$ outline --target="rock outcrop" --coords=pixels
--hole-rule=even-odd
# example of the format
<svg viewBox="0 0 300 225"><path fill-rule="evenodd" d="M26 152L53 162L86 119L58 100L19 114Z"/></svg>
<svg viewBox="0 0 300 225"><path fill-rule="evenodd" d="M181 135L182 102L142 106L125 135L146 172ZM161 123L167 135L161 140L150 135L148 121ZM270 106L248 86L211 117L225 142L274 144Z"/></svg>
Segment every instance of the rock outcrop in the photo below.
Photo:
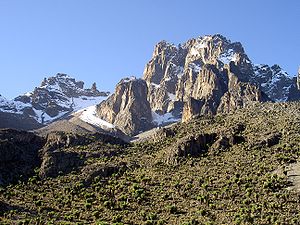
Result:
<svg viewBox="0 0 300 225"><path fill-rule="evenodd" d="M216 140L217 134L213 133L211 134L203 134L195 135L187 137L180 139L175 143L165 150L165 155L163 159L164 162L168 164L175 165L177 164L180 159L180 158L184 157L193 156L199 156L207 152L209 148L209 146L213 144Z"/></svg>
<svg viewBox="0 0 300 225"><path fill-rule="evenodd" d="M65 174L77 169L84 163L87 158L111 157L114 155L118 154L119 150L111 148L103 150L98 146L109 145L109 146L116 145L124 147L129 145L121 139L104 133L96 133L81 135L62 132L53 132L44 137L39 136L31 132L23 131L19 131L11 129L0 129L0 186L4 186L18 181L19 180L25 180L35 175L39 175L40 178L55 177L62 174ZM88 150L85 146L89 146ZM38 170L40 174L36 174Z"/></svg>
<svg viewBox="0 0 300 225"><path fill-rule="evenodd" d="M152 127L152 117L150 105L147 99L148 88L146 82L141 79L137 79L132 77L121 80L116 87L115 93L111 95L108 99L97 106L97 113L100 118L116 126L120 129L126 134L131 135L137 134L139 132L147 130Z"/></svg>
<svg viewBox="0 0 300 225"><path fill-rule="evenodd" d="M298 70L297 81L297 87L299 91L300 89L300 66Z"/></svg>
<svg viewBox="0 0 300 225"><path fill-rule="evenodd" d="M0 130L0 185L6 185L10 183L18 180L27 178L33 174L34 174L34 169L40 165L40 160L38 154L39 149L41 149L44 144L44 140L40 137L32 133L24 131L20 131L9 129Z"/></svg>
<svg viewBox="0 0 300 225"><path fill-rule="evenodd" d="M203 105L203 102L201 100L197 100L191 97L187 102L185 102L182 115L182 122L186 122L195 117L199 115L200 115L201 109Z"/></svg>

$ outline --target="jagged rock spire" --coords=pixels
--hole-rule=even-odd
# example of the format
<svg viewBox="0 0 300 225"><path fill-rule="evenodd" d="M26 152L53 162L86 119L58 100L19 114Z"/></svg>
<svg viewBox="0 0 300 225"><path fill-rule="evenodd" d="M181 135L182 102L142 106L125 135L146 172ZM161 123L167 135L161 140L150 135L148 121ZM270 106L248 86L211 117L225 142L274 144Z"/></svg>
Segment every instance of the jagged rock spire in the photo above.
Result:
<svg viewBox="0 0 300 225"><path fill-rule="evenodd" d="M299 91L300 89L300 66L298 70L297 81L297 87Z"/></svg>

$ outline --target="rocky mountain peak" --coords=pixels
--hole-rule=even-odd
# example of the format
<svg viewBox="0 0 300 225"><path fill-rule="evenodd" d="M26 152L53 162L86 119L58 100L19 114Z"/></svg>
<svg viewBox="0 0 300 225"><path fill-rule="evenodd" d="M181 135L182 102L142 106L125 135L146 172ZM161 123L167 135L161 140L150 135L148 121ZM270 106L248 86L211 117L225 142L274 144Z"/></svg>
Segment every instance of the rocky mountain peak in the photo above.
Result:
<svg viewBox="0 0 300 225"><path fill-rule="evenodd" d="M219 34L193 38L177 46L164 41L159 42L154 48L152 57L145 67L142 80L146 81L147 89L147 99L141 98L134 102L138 102L142 99L143 104L149 103L153 118L153 122L160 121L156 124L164 124L159 120L162 118L171 118L174 122L180 116L185 122L198 115L222 113L227 113L246 106L255 102L274 101L286 101L293 98L298 98L296 94L291 95L292 90L295 85L295 80L289 77L288 74L277 65L270 66L266 65L254 65L249 58L240 42L234 42ZM118 109L127 101L121 101L116 99L131 99L134 94L134 90L125 91L125 87L119 83L116 88L113 102L110 107L114 109L112 114L118 114ZM99 105L98 110L101 111L104 106ZM121 83L131 81L122 79ZM104 111L111 111L108 106ZM121 127L125 125L120 123ZM109 116L105 118L114 117Z"/></svg>
<svg viewBox="0 0 300 225"><path fill-rule="evenodd" d="M297 87L299 91L300 89L300 66L298 70L297 81Z"/></svg>
<svg viewBox="0 0 300 225"><path fill-rule="evenodd" d="M33 120L40 124L47 124L82 108L97 104L108 97L109 92L102 92L97 89L96 83L93 84L91 88L84 89L84 81L78 81L66 74L62 73L58 73L54 76L44 78L39 87L35 87L34 90L18 97L11 101L1 101L0 110L5 113L14 113Z"/></svg>
<svg viewBox="0 0 300 225"><path fill-rule="evenodd" d="M286 71L283 70L280 66L276 64L271 66L265 64L262 64L258 65L254 65L253 67L254 73L254 77L252 78L252 82L256 84L257 84L264 93L268 95L268 97L274 101L278 102L283 101L287 101L289 97L291 89L295 84L295 82L293 78L288 75Z"/></svg>
<svg viewBox="0 0 300 225"><path fill-rule="evenodd" d="M178 48L175 45L164 40L159 42L155 45L152 57L154 57L158 55L165 54L167 55L175 51L177 51Z"/></svg>
<svg viewBox="0 0 300 225"><path fill-rule="evenodd" d="M178 65L183 63L184 62L184 58L185 52L181 49L183 48L176 47L175 45L165 42L167 41L164 41L160 42L155 46L152 58L146 66L144 70L143 77L143 78L147 83L151 83L158 84L164 79L169 72L167 71L171 70Z"/></svg>
<svg viewBox="0 0 300 225"><path fill-rule="evenodd" d="M224 64L228 64L231 61L237 60L237 55L244 55L244 50L240 42L236 42L232 43L232 42L221 35L208 35L187 41L184 45L188 50L187 60L186 61L185 66L193 62L197 61L201 64L215 64L219 61Z"/></svg>
<svg viewBox="0 0 300 225"><path fill-rule="evenodd" d="M82 95L89 96L101 96L106 94L97 90L96 83L93 84L91 89L84 89L84 82L82 81L76 81L76 79L69 76L69 75L62 73L57 73L56 75L48 78L44 78L44 79L41 84L36 90L41 90L41 89L50 91L55 92L61 92L70 98L74 97L78 97Z"/></svg>
<svg viewBox="0 0 300 225"><path fill-rule="evenodd" d="M125 83L130 83L137 80L138 79L134 76L128 76L130 77L126 77L122 79L118 82L117 86L119 86Z"/></svg>
<svg viewBox="0 0 300 225"><path fill-rule="evenodd" d="M147 99L148 88L146 82L141 79L137 79L134 77L129 77L121 80L117 85L113 94L105 101L104 101L97 106L97 113L100 118L116 126L126 134L130 135L134 135L139 132L144 131L152 127L152 117L150 105Z"/></svg>

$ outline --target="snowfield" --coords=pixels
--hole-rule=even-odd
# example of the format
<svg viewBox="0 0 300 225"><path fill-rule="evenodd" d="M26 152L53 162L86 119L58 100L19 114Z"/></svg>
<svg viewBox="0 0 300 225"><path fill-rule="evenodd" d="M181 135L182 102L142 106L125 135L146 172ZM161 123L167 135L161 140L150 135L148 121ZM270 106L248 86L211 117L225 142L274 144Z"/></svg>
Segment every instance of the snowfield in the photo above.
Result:
<svg viewBox="0 0 300 225"><path fill-rule="evenodd" d="M74 114L79 115L79 118L85 122L90 123L88 124L94 125L98 127L100 127L104 129L108 129L106 128L112 129L116 127L112 124L106 121L101 119L97 116L96 109L96 105L94 105L89 107L88 107L79 111Z"/></svg>

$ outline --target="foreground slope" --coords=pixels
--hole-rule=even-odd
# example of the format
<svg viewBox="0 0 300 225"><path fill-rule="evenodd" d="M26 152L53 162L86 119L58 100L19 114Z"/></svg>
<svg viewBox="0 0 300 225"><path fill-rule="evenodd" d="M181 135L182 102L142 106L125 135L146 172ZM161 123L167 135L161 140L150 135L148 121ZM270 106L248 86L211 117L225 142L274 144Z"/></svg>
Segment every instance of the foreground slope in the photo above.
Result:
<svg viewBox="0 0 300 225"><path fill-rule="evenodd" d="M77 141L68 146L56 146L44 151L44 160L36 169L36 174L28 180L21 181L17 184L2 187L0 193L0 212L2 223L16 223L21 221L31 224L39 222L43 224L47 222L71 224L183 224L300 224L299 193L293 190L293 184L290 180L289 164L297 162L300 153L299 149L300 137L300 103L291 103L272 103L256 104L232 113L213 116L202 116L187 123L177 124L169 128L158 129L153 138L145 142L128 145L120 143L106 144L90 136L87 142ZM62 154L71 166L64 168L57 156Z"/></svg>

